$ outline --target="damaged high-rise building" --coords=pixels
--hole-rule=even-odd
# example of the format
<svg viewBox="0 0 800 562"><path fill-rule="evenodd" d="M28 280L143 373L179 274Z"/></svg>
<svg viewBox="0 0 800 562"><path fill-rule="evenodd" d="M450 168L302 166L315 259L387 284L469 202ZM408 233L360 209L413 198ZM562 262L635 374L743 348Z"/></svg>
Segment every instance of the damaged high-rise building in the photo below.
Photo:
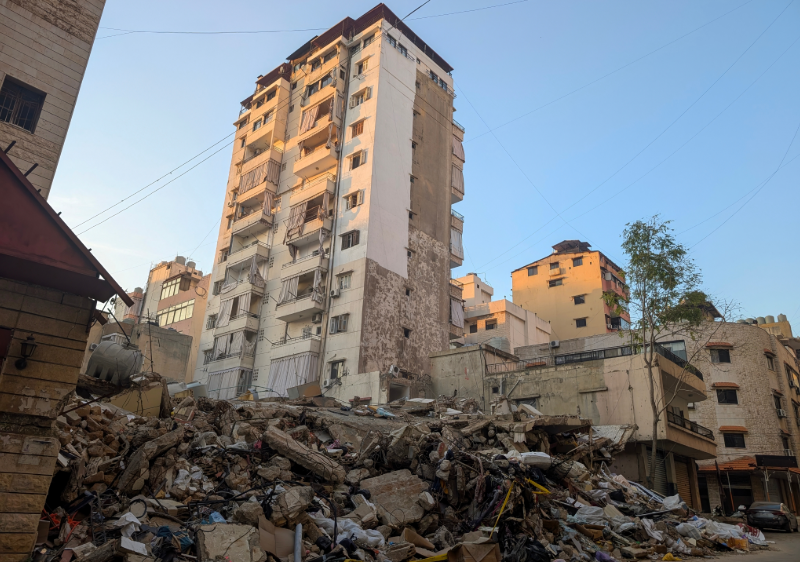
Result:
<svg viewBox="0 0 800 562"><path fill-rule="evenodd" d="M418 396L430 372L428 355L449 348L449 341L463 336L463 303L458 284L450 284L450 269L461 265L463 218L450 207L464 198L462 127L454 121L452 67L382 3L357 19L346 18L290 54L287 61L257 79L254 93L242 101L225 199L205 323L194 380L206 382L210 396L228 399L252 387L263 396L286 396L290 390L305 384L320 384L325 395L349 399L356 395L380 402L404 396Z"/></svg>

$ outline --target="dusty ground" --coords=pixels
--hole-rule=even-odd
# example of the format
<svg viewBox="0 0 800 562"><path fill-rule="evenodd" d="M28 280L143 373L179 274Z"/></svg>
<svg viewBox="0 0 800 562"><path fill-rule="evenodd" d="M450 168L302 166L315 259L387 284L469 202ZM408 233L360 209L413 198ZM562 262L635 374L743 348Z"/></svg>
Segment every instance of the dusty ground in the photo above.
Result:
<svg viewBox="0 0 800 562"><path fill-rule="evenodd" d="M750 554L748 558L754 562L795 562L800 560L800 533L787 533L779 531L764 531L764 535L768 541L774 541L775 544L771 545L777 551L759 551Z"/></svg>

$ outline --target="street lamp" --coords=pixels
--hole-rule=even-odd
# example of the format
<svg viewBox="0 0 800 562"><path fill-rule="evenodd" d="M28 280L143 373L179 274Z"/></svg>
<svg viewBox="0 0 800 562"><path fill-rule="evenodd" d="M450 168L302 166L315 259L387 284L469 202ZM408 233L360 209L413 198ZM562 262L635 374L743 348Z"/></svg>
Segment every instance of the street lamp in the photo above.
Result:
<svg viewBox="0 0 800 562"><path fill-rule="evenodd" d="M21 353L22 357L18 359L15 363L16 368L19 370L24 370L27 366L27 359L32 356L38 344L35 342L35 338L32 336L28 336L21 344Z"/></svg>

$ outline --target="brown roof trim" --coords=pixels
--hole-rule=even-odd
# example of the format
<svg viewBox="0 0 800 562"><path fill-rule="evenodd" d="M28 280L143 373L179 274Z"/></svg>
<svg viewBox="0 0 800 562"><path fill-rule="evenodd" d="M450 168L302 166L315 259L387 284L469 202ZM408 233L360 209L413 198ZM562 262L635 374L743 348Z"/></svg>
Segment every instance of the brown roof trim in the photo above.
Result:
<svg viewBox="0 0 800 562"><path fill-rule="evenodd" d="M773 394L778 396L783 397L784 395L783 393L775 389L771 389Z"/></svg>
<svg viewBox="0 0 800 562"><path fill-rule="evenodd" d="M716 383L712 383L712 387L715 388L733 388L737 389L741 387L737 384L732 382L714 382Z"/></svg>
<svg viewBox="0 0 800 562"><path fill-rule="evenodd" d="M731 343L725 342L708 342L705 347L708 348L732 348L734 347Z"/></svg>
<svg viewBox="0 0 800 562"><path fill-rule="evenodd" d="M769 355L773 357L777 356L776 355L773 351L767 348L764 348L764 354Z"/></svg>
<svg viewBox="0 0 800 562"><path fill-rule="evenodd" d="M720 432L728 432L745 433L749 432L747 428L742 426L720 426L719 429Z"/></svg>
<svg viewBox="0 0 800 562"><path fill-rule="evenodd" d="M105 269L47 202L38 191L23 174L4 151L0 149L0 161L7 166L18 182L27 189L30 196L37 202L52 221L87 260L102 278L91 278L86 275L71 271L10 256L3 256L2 270L11 269L7 272L0 271L0 275L12 279L20 279L20 271L14 271L15 262L24 263L32 276L22 280L40 285L36 280L41 274L47 279L54 269L63 274L58 280L64 284L63 288L74 294L105 301L116 293L129 306L133 306L134 302Z"/></svg>

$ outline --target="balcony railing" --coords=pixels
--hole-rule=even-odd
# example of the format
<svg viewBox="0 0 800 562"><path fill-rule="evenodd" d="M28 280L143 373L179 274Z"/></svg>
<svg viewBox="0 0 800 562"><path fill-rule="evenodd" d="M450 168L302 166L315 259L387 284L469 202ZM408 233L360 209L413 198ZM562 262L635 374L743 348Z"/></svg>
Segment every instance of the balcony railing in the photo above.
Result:
<svg viewBox="0 0 800 562"><path fill-rule="evenodd" d="M278 340L272 344L274 348L275 347L286 345L303 341L312 340L321 341L321 336L313 334L308 334L304 334L300 336L294 337L283 337Z"/></svg>
<svg viewBox="0 0 800 562"><path fill-rule="evenodd" d="M263 242L258 241L254 241L227 255L227 259L234 259L238 253L257 245L267 249L269 249L270 245ZM226 260L220 260L223 261L228 261Z"/></svg>
<svg viewBox="0 0 800 562"><path fill-rule="evenodd" d="M456 127L464 133L465 133L465 128L459 123L454 119L452 121L454 126Z"/></svg>
<svg viewBox="0 0 800 562"><path fill-rule="evenodd" d="M290 267L302 262L309 261L313 259L320 259L320 254L317 249L314 253L284 264L280 267L283 268L281 269ZM321 257L327 257L327 254Z"/></svg>
<svg viewBox="0 0 800 562"><path fill-rule="evenodd" d="M449 283L455 287L460 288L458 289L463 289L463 283L455 279L451 279L450 278Z"/></svg>
<svg viewBox="0 0 800 562"><path fill-rule="evenodd" d="M312 294L310 291L301 295L294 297L290 299L276 304L276 308L282 306L300 301L311 298Z"/></svg>
<svg viewBox="0 0 800 562"><path fill-rule="evenodd" d="M685 370L690 373L703 380L703 375L699 370L684 359L680 357L668 349L660 345L656 345L655 350L656 352Z"/></svg>
<svg viewBox="0 0 800 562"><path fill-rule="evenodd" d="M668 422L679 426L692 432L712 440L714 439L714 435L711 430L672 412L667 411L667 418Z"/></svg>
<svg viewBox="0 0 800 562"><path fill-rule="evenodd" d="M464 216L452 209L451 210L451 215L456 218L464 222Z"/></svg>
<svg viewBox="0 0 800 562"><path fill-rule="evenodd" d="M248 350L243 349L237 353L227 354L223 354L216 357L212 357L208 362L204 362L204 364L210 363L226 359L238 357L251 357L255 355L255 344L253 344L252 349Z"/></svg>
<svg viewBox="0 0 800 562"><path fill-rule="evenodd" d="M230 318L231 321L241 318L245 318L246 317L258 319L260 315L253 313L247 312L242 314L232 315Z"/></svg>
<svg viewBox="0 0 800 562"><path fill-rule="evenodd" d="M291 189L292 194L296 194L311 188L323 182L330 181L335 182L336 178L334 174L328 172L310 182L307 182L300 186Z"/></svg>

